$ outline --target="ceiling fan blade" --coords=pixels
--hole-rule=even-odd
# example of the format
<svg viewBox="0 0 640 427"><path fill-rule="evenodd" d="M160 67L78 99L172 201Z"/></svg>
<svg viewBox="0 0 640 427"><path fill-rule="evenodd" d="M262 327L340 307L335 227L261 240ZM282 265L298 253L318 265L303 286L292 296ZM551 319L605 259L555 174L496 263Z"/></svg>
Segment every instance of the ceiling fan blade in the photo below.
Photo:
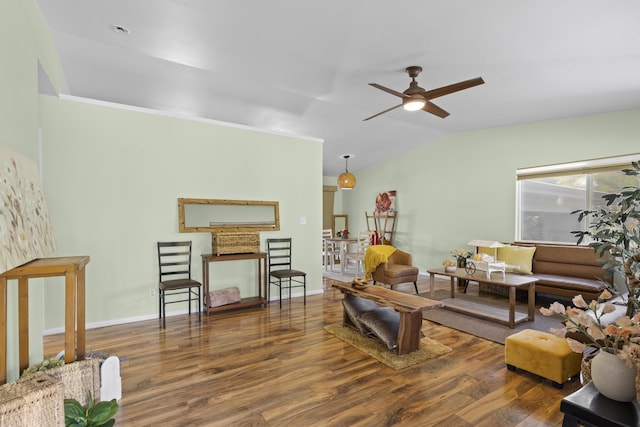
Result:
<svg viewBox="0 0 640 427"><path fill-rule="evenodd" d="M429 101L428 101L422 109L424 111L435 115L441 118L446 118L449 114L448 112L434 104Z"/></svg>
<svg viewBox="0 0 640 427"><path fill-rule="evenodd" d="M392 89L387 88L376 83L369 83L370 86L377 88L388 93L399 97L404 98L408 97L409 96L401 92L396 91Z"/></svg>
<svg viewBox="0 0 640 427"><path fill-rule="evenodd" d="M480 77L460 82L439 88L431 90L425 91L423 95L428 99L433 99L456 92L462 90L470 88L479 85L484 84L484 80Z"/></svg>
<svg viewBox="0 0 640 427"><path fill-rule="evenodd" d="M366 121L381 115L397 108L402 106L402 104L400 104L395 106L378 113L363 120L364 121Z"/></svg>

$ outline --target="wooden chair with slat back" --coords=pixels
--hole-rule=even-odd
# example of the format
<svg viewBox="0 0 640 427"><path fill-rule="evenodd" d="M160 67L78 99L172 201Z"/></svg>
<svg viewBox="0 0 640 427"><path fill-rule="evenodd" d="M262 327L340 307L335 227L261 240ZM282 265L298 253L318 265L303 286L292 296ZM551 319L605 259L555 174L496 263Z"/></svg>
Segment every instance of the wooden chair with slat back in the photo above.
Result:
<svg viewBox="0 0 640 427"><path fill-rule="evenodd" d="M159 291L159 316L162 320L162 327L166 329L166 305L176 303L188 302L188 306L189 314L191 314L192 305L192 301L197 301L198 313L198 321L201 322L201 295L200 290L203 284L191 278L191 255L192 241L182 241L180 242L157 242L159 271L159 281L158 285ZM179 296L179 299L174 299L175 296Z"/></svg>
<svg viewBox="0 0 640 427"><path fill-rule="evenodd" d="M275 238L273 239L267 239L268 268L269 280L269 290L272 284L279 287L279 299L280 309L282 306L282 287L285 286L289 291L289 300L291 297L291 289L295 287L303 287L304 305L306 305L306 273L298 270L292 269L291 257L292 257L292 238Z"/></svg>
<svg viewBox="0 0 640 427"><path fill-rule="evenodd" d="M338 256L339 252L338 248L334 242L328 242L325 240L333 238L333 229L323 229L323 262L326 271L330 267L333 272L335 264L336 256Z"/></svg>
<svg viewBox="0 0 640 427"><path fill-rule="evenodd" d="M345 262L347 262L346 266L348 267L348 261L351 260L356 263L356 276L360 271L360 267L362 267L362 272L364 276L364 257L367 249L370 245L373 231L360 231L358 235L357 247L355 252L347 252L345 255Z"/></svg>

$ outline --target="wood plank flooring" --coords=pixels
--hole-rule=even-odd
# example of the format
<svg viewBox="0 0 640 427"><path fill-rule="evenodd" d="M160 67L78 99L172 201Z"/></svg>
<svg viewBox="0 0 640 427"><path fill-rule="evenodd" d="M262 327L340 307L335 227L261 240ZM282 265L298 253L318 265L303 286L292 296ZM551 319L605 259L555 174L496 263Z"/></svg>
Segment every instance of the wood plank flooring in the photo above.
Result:
<svg viewBox="0 0 640 427"><path fill-rule="evenodd" d="M580 387L579 381L573 380L558 390L548 381L520 371L510 373L504 365L504 346L426 321L422 329L426 335L453 348L451 353L404 370L395 371L324 331L322 326L342 321L341 294L325 280L325 294L308 297L306 307L298 297L284 303L281 310L275 302L266 307L204 315L201 325L195 315L168 317L165 331L156 320L87 330L87 350L117 355L123 359L121 371L123 394L116 419L119 426L525 426L561 426L560 399ZM63 347L63 335L45 336L45 354L52 357ZM399 286L400 291L413 293L413 284ZM427 279L418 283L421 292L428 290ZM436 284L448 290L448 279Z"/></svg>

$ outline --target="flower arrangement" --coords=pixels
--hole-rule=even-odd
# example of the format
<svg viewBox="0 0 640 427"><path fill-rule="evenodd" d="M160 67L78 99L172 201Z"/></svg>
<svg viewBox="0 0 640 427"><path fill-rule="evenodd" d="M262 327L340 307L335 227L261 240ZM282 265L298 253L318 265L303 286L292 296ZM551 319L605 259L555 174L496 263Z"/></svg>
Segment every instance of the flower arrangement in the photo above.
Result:
<svg viewBox="0 0 640 427"><path fill-rule="evenodd" d="M471 257L472 256L472 252L468 250L459 249L455 249L450 252L450 255L457 259L458 260L467 259Z"/></svg>
<svg viewBox="0 0 640 427"><path fill-rule="evenodd" d="M46 371L46 370L62 366L66 363L63 358L45 358L44 360L36 364L30 366L22 372L21 377L25 377L33 374L40 371Z"/></svg>
<svg viewBox="0 0 640 427"><path fill-rule="evenodd" d="M445 268L448 267L456 266L456 262L452 259L445 259L442 263L442 264Z"/></svg>
<svg viewBox="0 0 640 427"><path fill-rule="evenodd" d="M566 338L570 348L575 352L581 353L588 347L594 347L612 353L624 361L626 365L630 367L640 359L640 313L636 313L633 317L624 316L607 325L602 325L602 316L615 311L615 307L611 302L607 302L613 295L606 289L597 299L587 303L581 295L577 295L572 301L575 307L565 306L556 301L547 308L541 306L540 311L544 316L559 315L565 320L565 327L558 329L551 328L551 332L555 335ZM569 332L582 333L588 342L584 343L565 336Z"/></svg>
<svg viewBox="0 0 640 427"><path fill-rule="evenodd" d="M337 232L336 236L339 237L348 238L349 232L349 230L345 228L346 229Z"/></svg>

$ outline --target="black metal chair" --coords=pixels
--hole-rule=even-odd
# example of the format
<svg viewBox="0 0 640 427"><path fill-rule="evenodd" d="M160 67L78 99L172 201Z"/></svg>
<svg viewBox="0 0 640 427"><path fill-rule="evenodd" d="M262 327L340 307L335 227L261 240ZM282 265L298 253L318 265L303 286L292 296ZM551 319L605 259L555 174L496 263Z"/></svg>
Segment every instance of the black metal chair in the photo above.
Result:
<svg viewBox="0 0 640 427"><path fill-rule="evenodd" d="M158 242L159 284L158 282L159 294L159 316L162 320L162 327L166 329L166 305L175 303L188 302L189 315L191 313L192 300L197 301L198 311L198 321L201 322L202 316L200 290L203 284L191 278L191 255L192 241L182 241L180 242ZM188 298L174 299L175 295L187 295Z"/></svg>
<svg viewBox="0 0 640 427"><path fill-rule="evenodd" d="M289 293L289 300L291 297L291 289L297 287L303 287L304 303L306 306L306 273L298 270L292 269L291 259L292 251L292 238L277 238L275 239L267 239L268 268L269 280L269 292L272 284L279 287L279 299L280 309L282 306L282 286L288 287Z"/></svg>

